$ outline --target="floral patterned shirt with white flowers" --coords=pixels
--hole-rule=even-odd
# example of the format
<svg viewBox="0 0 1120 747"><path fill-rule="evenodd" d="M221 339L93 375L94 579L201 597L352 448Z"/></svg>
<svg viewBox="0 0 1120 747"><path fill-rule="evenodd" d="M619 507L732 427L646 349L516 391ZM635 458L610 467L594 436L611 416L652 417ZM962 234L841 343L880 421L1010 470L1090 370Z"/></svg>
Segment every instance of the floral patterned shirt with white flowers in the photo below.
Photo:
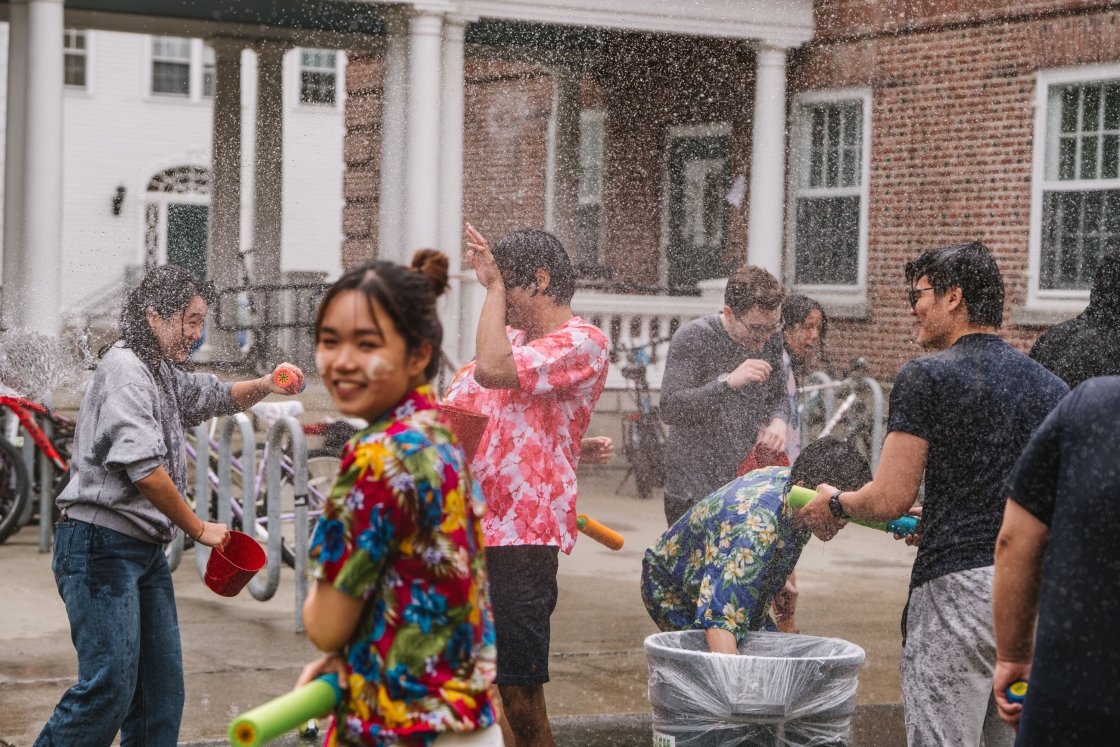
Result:
<svg viewBox="0 0 1120 747"><path fill-rule="evenodd" d="M439 418L439 410L429 385L410 392L398 405L352 439L343 450L339 473L312 539L308 575L367 603L361 622L344 649L349 671L349 692L340 705L325 745L430 745L441 732L477 730L491 725L496 717L487 691L495 675L494 632L488 597L481 522L486 506L453 433Z"/></svg>
<svg viewBox="0 0 1120 747"><path fill-rule="evenodd" d="M789 467L769 467L751 472L732 481L692 507L646 553L643 563L642 596L649 614L662 631L716 628L727 629L740 641L749 630L776 629L768 613L772 602L784 585L811 535L808 529L794 530L793 511L788 502Z"/></svg>
<svg viewBox="0 0 1120 747"><path fill-rule="evenodd" d="M485 389L475 381L473 361L458 372L447 394L448 404L486 414L490 419L471 465L487 500L488 511L484 526L487 546L530 545L557 546L567 554L574 546L577 532L575 507L577 491L576 473L581 442L607 378L609 359L609 343L601 330L574 316L550 334L525 343L526 332L507 327L520 387L516 389Z"/></svg>

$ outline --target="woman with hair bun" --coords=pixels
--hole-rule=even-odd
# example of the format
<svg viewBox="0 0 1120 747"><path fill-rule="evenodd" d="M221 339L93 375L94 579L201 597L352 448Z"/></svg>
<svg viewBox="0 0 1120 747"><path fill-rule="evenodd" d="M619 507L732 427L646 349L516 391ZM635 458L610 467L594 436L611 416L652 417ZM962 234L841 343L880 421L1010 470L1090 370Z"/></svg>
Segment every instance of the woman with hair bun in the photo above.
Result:
<svg viewBox="0 0 1120 747"><path fill-rule="evenodd" d="M56 500L62 515L57 525L52 568L66 608L79 661L79 682L66 692L35 743L39 747L54 745L111 745L119 730L122 744L176 745L185 697L181 647L172 579L163 548L181 530L199 544L223 550L230 535L225 525L199 520L183 498L188 486L184 431L214 416L241 412L271 393L291 394L274 384L272 376L230 384L188 370L191 350L202 338L208 304L214 300L214 289L180 266L166 265L153 269L129 295L120 316L120 339L106 347L82 402L75 431L69 483Z"/></svg>
<svg viewBox="0 0 1120 747"><path fill-rule="evenodd" d="M457 438L442 421L430 382L439 370L442 330L436 309L437 296L447 288L448 257L434 250L417 251L411 269L388 262L371 262L348 271L327 291L319 308L315 326L317 366L341 414L370 422L343 449L339 473L311 542L309 576L317 580L303 607L307 637L326 655L304 668L297 687L324 673L336 672L345 691L325 745L475 745L487 747L503 745L488 691L495 672L495 649L483 550L482 520L486 507Z"/></svg>

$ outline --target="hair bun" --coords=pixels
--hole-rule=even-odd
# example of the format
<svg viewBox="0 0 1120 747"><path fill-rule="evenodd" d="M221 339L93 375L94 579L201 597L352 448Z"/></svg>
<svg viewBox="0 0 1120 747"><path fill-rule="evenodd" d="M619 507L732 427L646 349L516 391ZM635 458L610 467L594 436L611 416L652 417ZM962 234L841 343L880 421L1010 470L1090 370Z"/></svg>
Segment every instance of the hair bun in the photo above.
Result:
<svg viewBox="0 0 1120 747"><path fill-rule="evenodd" d="M437 297L443 294L448 289L449 259L447 255L435 249L419 249L414 254L411 264L412 269L427 276L434 292Z"/></svg>

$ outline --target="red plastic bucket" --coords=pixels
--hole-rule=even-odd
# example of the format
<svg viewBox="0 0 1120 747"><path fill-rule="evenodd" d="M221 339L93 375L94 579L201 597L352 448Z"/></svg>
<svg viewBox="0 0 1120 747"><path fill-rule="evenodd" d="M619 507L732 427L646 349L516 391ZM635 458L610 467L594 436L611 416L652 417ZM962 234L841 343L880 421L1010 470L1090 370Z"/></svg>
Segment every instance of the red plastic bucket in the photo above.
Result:
<svg viewBox="0 0 1120 747"><path fill-rule="evenodd" d="M441 411L445 420L460 442L468 459L473 459L489 421L489 417L482 414L448 405L441 405Z"/></svg>
<svg viewBox="0 0 1120 747"><path fill-rule="evenodd" d="M267 556L264 550L255 539L244 533L237 531L230 531L230 539L224 552L212 549L206 566L205 583L210 589L221 596L235 597L266 564Z"/></svg>

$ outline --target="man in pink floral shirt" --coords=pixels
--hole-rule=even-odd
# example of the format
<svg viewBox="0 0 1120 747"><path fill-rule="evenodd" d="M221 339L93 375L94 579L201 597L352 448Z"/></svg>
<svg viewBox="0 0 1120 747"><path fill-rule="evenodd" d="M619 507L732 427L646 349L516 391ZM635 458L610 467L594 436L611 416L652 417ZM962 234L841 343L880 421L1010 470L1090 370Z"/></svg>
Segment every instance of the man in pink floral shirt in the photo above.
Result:
<svg viewBox="0 0 1120 747"><path fill-rule="evenodd" d="M569 305L575 289L575 274L563 245L548 232L528 228L508 235L491 250L483 237L468 224L469 256L486 291L476 339L476 360L458 372L446 399L455 406L480 412L491 418L471 466L489 506L484 521L491 597L497 636L497 683L508 723L507 743L519 747L553 747L542 688L548 677L549 620L557 599L558 551L570 552L576 540L576 476L582 439L606 380L609 360L608 342L602 331L574 315Z"/></svg>

